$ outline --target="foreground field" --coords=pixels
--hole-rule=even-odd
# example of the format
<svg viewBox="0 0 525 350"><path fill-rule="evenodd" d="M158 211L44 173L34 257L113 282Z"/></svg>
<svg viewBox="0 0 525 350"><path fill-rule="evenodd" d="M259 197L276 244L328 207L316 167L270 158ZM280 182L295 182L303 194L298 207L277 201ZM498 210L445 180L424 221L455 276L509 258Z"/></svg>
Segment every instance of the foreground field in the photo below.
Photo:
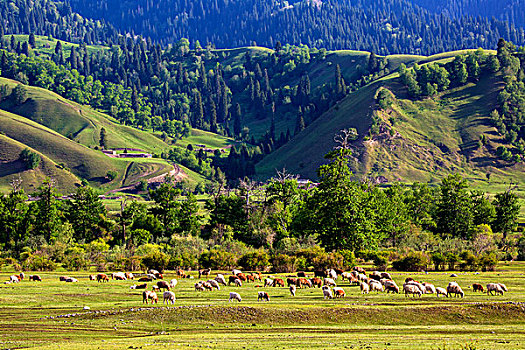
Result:
<svg viewBox="0 0 525 350"><path fill-rule="evenodd" d="M421 298L407 298L403 295L381 294L361 295L358 287L337 281L347 292L346 299L324 300L320 288L298 290L295 298L291 297L287 288L255 288L260 282L244 284L241 288L223 287L220 291L196 292L193 288L196 279L180 280L174 291L177 298L175 305L162 305L162 296L159 305L142 305L141 291L128 289L134 281L114 281L99 283L88 280L88 273L41 273L43 283L25 281L18 284L0 285L0 348L40 347L45 349L68 348L95 349L152 348L162 346L166 348L261 349L347 348L358 349L525 349L525 298L524 265L520 263L499 266L498 271L489 273L461 273L454 279L447 272L423 274L393 273L393 277L400 286L407 275L443 287L451 280L457 281L466 293L465 299L447 298L425 295ZM489 282L501 282L506 284L510 291L503 296L490 296L472 291L468 286L475 282L485 284ZM238 291L244 300L240 303L228 303L229 291ZM257 292L261 290L268 291L271 299L269 303L257 302ZM68 275L79 279L78 283L58 282L60 275ZM0 273L0 281L6 281L10 273ZM175 274L167 273L165 280L173 278Z"/></svg>

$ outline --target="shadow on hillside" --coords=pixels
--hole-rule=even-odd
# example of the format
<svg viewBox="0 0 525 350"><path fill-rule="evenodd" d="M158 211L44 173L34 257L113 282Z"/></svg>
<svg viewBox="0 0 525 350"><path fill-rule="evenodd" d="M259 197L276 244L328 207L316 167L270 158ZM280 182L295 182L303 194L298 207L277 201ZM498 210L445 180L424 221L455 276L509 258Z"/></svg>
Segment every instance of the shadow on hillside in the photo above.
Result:
<svg viewBox="0 0 525 350"><path fill-rule="evenodd" d="M6 162L0 164L0 177L11 175L22 172L26 170L24 164L19 160L15 160L13 161Z"/></svg>

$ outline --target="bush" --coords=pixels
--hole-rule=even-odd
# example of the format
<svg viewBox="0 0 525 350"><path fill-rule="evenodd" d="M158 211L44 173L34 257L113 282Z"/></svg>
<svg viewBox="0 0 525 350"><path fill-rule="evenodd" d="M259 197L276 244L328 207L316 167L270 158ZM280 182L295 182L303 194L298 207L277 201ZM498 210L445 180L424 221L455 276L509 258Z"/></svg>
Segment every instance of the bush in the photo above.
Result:
<svg viewBox="0 0 525 350"><path fill-rule="evenodd" d="M464 251L460 254L460 258L464 260L464 261L460 263L460 269L463 271L469 270L470 271L475 271L479 270L479 259L470 251Z"/></svg>
<svg viewBox="0 0 525 350"><path fill-rule="evenodd" d="M202 267L216 269L229 269L236 266L237 262L234 254L228 251L216 249L211 249L210 251L206 251L201 254L199 258L199 265Z"/></svg>
<svg viewBox="0 0 525 350"><path fill-rule="evenodd" d="M118 172L113 170L109 170L106 175L107 179L110 181L112 181L117 178L118 174Z"/></svg>
<svg viewBox="0 0 525 350"><path fill-rule="evenodd" d="M446 261L446 257L440 252L434 252L433 254L432 252L431 258L432 262L434 265L435 270L438 271L442 269L444 269L444 265Z"/></svg>
<svg viewBox="0 0 525 350"><path fill-rule="evenodd" d="M448 265L448 269L452 271L456 269L455 268L456 263L460 261L460 257L456 253L452 252L450 252L446 254L446 262Z"/></svg>
<svg viewBox="0 0 525 350"><path fill-rule="evenodd" d="M53 271L56 269L56 265L48 256L41 254L31 254L22 264L24 270L31 271Z"/></svg>
<svg viewBox="0 0 525 350"><path fill-rule="evenodd" d="M426 254L421 252L412 252L399 259L392 262L393 268L398 271L425 271L427 268L427 266L430 262L430 260Z"/></svg>
<svg viewBox="0 0 525 350"><path fill-rule="evenodd" d="M278 273L286 273L295 272L297 267L296 264L296 258L295 256L291 256L284 254L277 254L272 257L271 261L272 267L272 271Z"/></svg>
<svg viewBox="0 0 525 350"><path fill-rule="evenodd" d="M269 257L267 253L263 251L258 251L254 252L245 254L238 260L238 264L247 270L255 270L264 271L269 264Z"/></svg>
<svg viewBox="0 0 525 350"><path fill-rule="evenodd" d="M161 272L166 269L170 260L170 256L169 255L157 250L150 253L143 257L141 262L143 267L146 269L155 269Z"/></svg>
<svg viewBox="0 0 525 350"><path fill-rule="evenodd" d="M21 152L19 156L20 160L24 163L25 167L29 170L36 169L38 166L41 160L41 158L37 153L33 152L27 148Z"/></svg>
<svg viewBox="0 0 525 350"><path fill-rule="evenodd" d="M65 259L62 262L63 267L67 270L77 270L75 271L83 270L87 270L89 263L85 256L81 254L72 254L70 255L66 255Z"/></svg>
<svg viewBox="0 0 525 350"><path fill-rule="evenodd" d="M494 252L485 252L479 259L479 264L484 272L487 271L494 271L496 266L498 262L498 257L496 253Z"/></svg>
<svg viewBox="0 0 525 350"><path fill-rule="evenodd" d="M388 262L388 258L389 254L388 252L370 252L368 256L370 261L371 259L378 270L386 270Z"/></svg>

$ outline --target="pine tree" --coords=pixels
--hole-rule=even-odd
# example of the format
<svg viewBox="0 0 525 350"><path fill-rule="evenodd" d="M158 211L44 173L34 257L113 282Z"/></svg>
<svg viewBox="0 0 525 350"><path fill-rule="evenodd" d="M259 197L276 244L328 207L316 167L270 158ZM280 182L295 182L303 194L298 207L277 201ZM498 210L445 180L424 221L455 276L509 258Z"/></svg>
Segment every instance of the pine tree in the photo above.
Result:
<svg viewBox="0 0 525 350"><path fill-rule="evenodd" d="M28 42L31 48L36 48L36 42L35 35L32 33L29 35Z"/></svg>
<svg viewBox="0 0 525 350"><path fill-rule="evenodd" d="M234 121L234 126L233 124L234 131L234 135L235 137L239 137L239 134L240 136L242 131L241 116L241 107L239 103L237 103L235 108Z"/></svg>
<svg viewBox="0 0 525 350"><path fill-rule="evenodd" d="M107 147L107 135L106 130L103 126L100 131L99 140L99 145L104 149L108 148Z"/></svg>

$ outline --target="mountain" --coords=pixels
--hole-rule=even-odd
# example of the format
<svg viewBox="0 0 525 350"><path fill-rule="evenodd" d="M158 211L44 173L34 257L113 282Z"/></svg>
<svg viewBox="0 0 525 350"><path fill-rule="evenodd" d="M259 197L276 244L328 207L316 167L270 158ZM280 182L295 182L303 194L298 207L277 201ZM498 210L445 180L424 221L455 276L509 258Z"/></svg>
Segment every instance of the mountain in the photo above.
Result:
<svg viewBox="0 0 525 350"><path fill-rule="evenodd" d="M419 0L357 0L353 1L339 0L221 0L209 2L202 0L137 0L133 1L109 0L94 1L84 0L70 0L69 4L73 10L86 17L104 20L123 32L136 33L150 38L165 45L175 42L184 36L192 42L200 41L203 46L209 44L222 48L229 48L256 44L273 48L278 41L294 45L305 44L311 47L325 48L331 50L350 49L370 51L383 55L399 53L427 55L452 50L481 47L494 48L500 36L521 45L525 42L522 28L524 6L522 2L506 0L502 2L491 0L451 0L442 2Z"/></svg>

